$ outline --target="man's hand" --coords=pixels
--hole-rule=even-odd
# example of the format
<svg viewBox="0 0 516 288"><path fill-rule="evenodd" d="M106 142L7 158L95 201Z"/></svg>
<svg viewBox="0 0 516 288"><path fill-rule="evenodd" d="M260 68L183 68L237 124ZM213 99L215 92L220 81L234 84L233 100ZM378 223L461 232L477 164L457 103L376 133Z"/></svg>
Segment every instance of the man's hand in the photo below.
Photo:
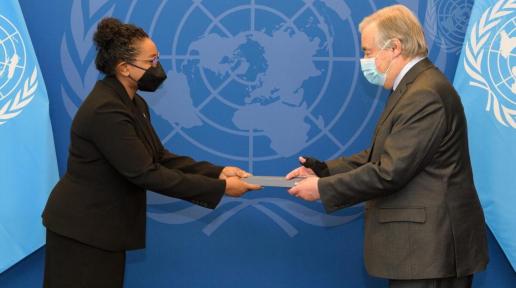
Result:
<svg viewBox="0 0 516 288"><path fill-rule="evenodd" d="M315 201L320 199L320 194L318 189L318 185L319 177L311 176L299 182L293 187L288 190L289 194L308 201Z"/></svg>
<svg viewBox="0 0 516 288"><path fill-rule="evenodd" d="M223 180L229 177L247 178L247 177L251 176L251 174L237 167L229 166L225 167L224 167L219 176L219 179Z"/></svg>
<svg viewBox="0 0 516 288"><path fill-rule="evenodd" d="M240 177L234 176L233 177L229 177L225 178L226 184L225 193L227 196L236 197L240 197L243 195L248 191L253 190L257 190L262 188L261 186L247 183L240 180Z"/></svg>
<svg viewBox="0 0 516 288"><path fill-rule="evenodd" d="M293 170L286 175L286 179L291 179L297 177L305 177L314 176L316 175L314 171L312 169L302 166L299 167ZM302 157L299 157L299 160L301 164L305 163L306 159Z"/></svg>

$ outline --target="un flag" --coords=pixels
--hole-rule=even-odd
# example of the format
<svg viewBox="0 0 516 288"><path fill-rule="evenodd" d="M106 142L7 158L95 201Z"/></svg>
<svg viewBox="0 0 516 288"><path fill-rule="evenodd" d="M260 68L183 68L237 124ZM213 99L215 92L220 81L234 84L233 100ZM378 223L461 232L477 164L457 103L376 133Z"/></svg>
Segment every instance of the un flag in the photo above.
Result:
<svg viewBox="0 0 516 288"><path fill-rule="evenodd" d="M45 232L40 216L50 190L58 178L57 164L48 108L48 98L44 83L18 1L14 0L0 1L0 168L0 273L43 245Z"/></svg>
<svg viewBox="0 0 516 288"><path fill-rule="evenodd" d="M516 268L516 216L513 210L516 205L516 181L514 165L516 161L516 25L516 0L491 1L475 1L454 84L462 98L468 122L470 146L475 181L486 217L486 221L514 268Z"/></svg>

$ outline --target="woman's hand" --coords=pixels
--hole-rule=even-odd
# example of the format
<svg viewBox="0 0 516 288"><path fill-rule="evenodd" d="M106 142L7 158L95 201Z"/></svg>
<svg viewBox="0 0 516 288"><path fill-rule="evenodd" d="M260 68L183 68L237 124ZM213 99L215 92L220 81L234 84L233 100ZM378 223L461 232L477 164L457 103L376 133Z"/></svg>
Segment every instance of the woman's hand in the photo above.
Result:
<svg viewBox="0 0 516 288"><path fill-rule="evenodd" d="M231 166L226 166L228 167L224 167L219 176L219 179L223 180L229 177L247 178L247 177L251 176L251 174L237 167Z"/></svg>
<svg viewBox="0 0 516 288"><path fill-rule="evenodd" d="M232 197L240 197L250 190L258 190L262 188L261 186L247 183L241 180L240 177L234 176L232 177L226 177L225 179L226 183L225 194Z"/></svg>

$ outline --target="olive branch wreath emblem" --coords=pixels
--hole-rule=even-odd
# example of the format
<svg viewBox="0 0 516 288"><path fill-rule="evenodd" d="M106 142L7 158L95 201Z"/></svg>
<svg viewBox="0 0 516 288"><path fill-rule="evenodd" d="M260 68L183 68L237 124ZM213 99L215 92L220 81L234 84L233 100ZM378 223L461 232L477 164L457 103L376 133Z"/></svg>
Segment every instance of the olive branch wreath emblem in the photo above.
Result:
<svg viewBox="0 0 516 288"><path fill-rule="evenodd" d="M479 21L472 26L469 40L466 44L465 50L464 65L465 70L469 76L473 78L469 83L472 86L478 87L487 91L488 97L486 105L486 111L492 111L498 122L507 127L516 128L516 122L514 118L516 115L516 110L508 107L499 101L498 97L486 80L483 75L482 65L486 49L484 47L492 35L492 29L496 27L505 16L513 13L516 9L516 0L508 0L506 1L499 1L493 6L486 10L482 15Z"/></svg>
<svg viewBox="0 0 516 288"><path fill-rule="evenodd" d="M17 82L12 90L7 93L7 96L11 96L12 98L5 101L0 107L0 126L3 125L20 114L27 105L29 105L34 98L38 85L38 71L36 65L30 75L24 79L24 84L18 88L19 82L25 74L25 68L19 78L17 78ZM20 35L16 28L9 19L1 15L0 17L15 29L15 33L14 33L7 38L9 38L14 35ZM13 68L16 69L16 63L4 63L5 67L10 65L9 69ZM21 37L18 41L25 53L25 46ZM18 89L16 93L13 92L14 88ZM5 31L1 26L0 28ZM13 98L12 95L16 95Z"/></svg>
<svg viewBox="0 0 516 288"><path fill-rule="evenodd" d="M35 95L34 94L37 89L38 84L37 71L35 67L31 76L26 79L22 88L18 91L14 97L6 102L0 109L0 125L4 124L9 120L19 115L23 110L33 99Z"/></svg>

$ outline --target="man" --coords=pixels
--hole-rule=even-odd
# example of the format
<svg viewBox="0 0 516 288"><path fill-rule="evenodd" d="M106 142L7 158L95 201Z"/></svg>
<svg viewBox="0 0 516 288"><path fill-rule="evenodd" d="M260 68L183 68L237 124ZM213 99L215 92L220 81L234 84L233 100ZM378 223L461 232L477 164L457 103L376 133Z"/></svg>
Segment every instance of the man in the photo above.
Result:
<svg viewBox="0 0 516 288"><path fill-rule="evenodd" d="M364 255L367 272L373 276L390 279L390 287L470 287L474 273L485 269L488 261L484 217L474 185L468 149L466 122L459 96L445 76L427 59L427 49L422 28L416 17L404 6L396 5L379 10L363 20L359 27L362 45L365 56L361 61L362 70L368 81L392 91L376 129L372 145L369 149L350 157L321 162L312 158L299 158L303 165L286 175L289 179L298 176L310 176L288 191L291 194L311 202L320 199L328 213L365 201L365 232Z"/></svg>

